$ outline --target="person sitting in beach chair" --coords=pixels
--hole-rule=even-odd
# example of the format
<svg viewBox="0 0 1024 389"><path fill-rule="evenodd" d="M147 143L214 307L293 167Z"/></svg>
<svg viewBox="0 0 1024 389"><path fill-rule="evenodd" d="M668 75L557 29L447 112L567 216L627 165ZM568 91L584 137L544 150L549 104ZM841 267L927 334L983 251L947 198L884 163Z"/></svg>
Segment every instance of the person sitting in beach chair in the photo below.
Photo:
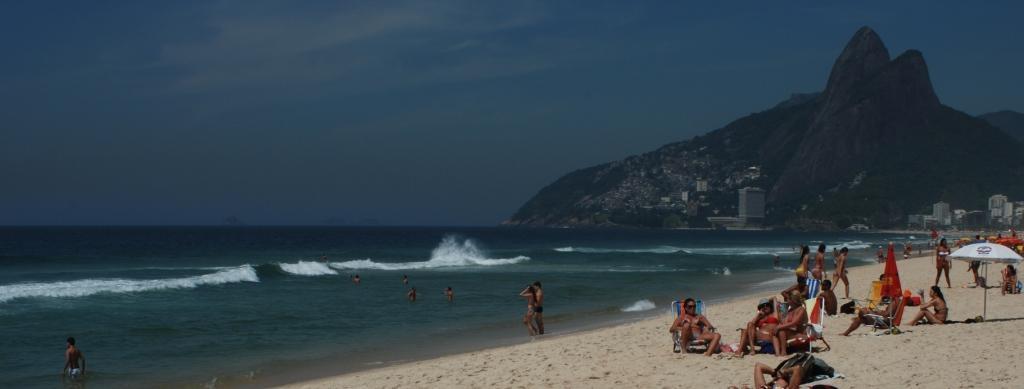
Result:
<svg viewBox="0 0 1024 389"><path fill-rule="evenodd" d="M948 317L948 306L947 306L940 288L937 286L932 286L929 294L930 301L920 306L919 312L909 324L911 326L919 324L935 324L939 325L944 324ZM933 308L934 312L928 311L928 308Z"/></svg>
<svg viewBox="0 0 1024 389"><path fill-rule="evenodd" d="M746 352L749 346L749 354L753 355L759 346L762 353L775 353L772 344L772 332L779 322L777 315L775 313L774 307L775 303L773 299L761 299L757 307L757 313L753 319L747 323L746 327L742 329L739 343L739 347L735 352L735 356L742 357Z"/></svg>
<svg viewBox="0 0 1024 389"><path fill-rule="evenodd" d="M825 344L825 348L820 351L828 351L830 346L824 337L825 301L825 297L820 295L817 298L805 300L804 305L805 309L808 313L808 321L805 336L799 337L792 337L787 342L787 351L801 350L806 348L808 352L813 352L813 343L819 340Z"/></svg>
<svg viewBox="0 0 1024 389"><path fill-rule="evenodd" d="M673 352L680 353L684 344L687 352L697 352L705 348L704 355L709 356L716 352L721 338L720 334L715 332L715 328L703 314L703 305L691 298L687 298L681 304L674 302L673 307L682 307L677 311L678 315L669 330L672 335L674 346Z"/></svg>
<svg viewBox="0 0 1024 389"><path fill-rule="evenodd" d="M1012 264L1007 264L1006 268L1002 269L1002 294L1004 295L1008 293L1012 294L1021 293L1017 288L1018 279L1016 271Z"/></svg>
<svg viewBox="0 0 1024 389"><path fill-rule="evenodd" d="M844 336L848 336L855 330L863 325L870 326L875 329L891 329L899 324L903 309L903 298L889 299L887 303L883 303L874 307L858 307L848 329L841 334Z"/></svg>
<svg viewBox="0 0 1024 389"><path fill-rule="evenodd" d="M787 343L793 339L807 338L806 329L808 321L808 314L804 304L803 295L797 291L792 291L787 297L787 311L781 322L772 332L772 343L777 356L784 356L788 354L787 349Z"/></svg>

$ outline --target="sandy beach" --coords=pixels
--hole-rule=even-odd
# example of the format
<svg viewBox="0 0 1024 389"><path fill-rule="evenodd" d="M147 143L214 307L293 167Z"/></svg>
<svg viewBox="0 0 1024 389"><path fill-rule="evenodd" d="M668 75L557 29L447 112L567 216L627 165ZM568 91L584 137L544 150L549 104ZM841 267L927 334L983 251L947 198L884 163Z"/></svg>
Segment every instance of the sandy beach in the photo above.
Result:
<svg viewBox="0 0 1024 389"><path fill-rule="evenodd" d="M673 318L667 313L658 317L628 324L567 335L542 338L523 344L449 356L291 384L292 388L372 387L377 388L434 387L659 387L720 387L752 385L754 362L762 362L774 366L782 360L774 356L762 355L733 358L722 355L707 357L696 354L674 354L667 330ZM901 334L887 336L863 326L848 337L840 336L851 321L851 315L837 315L826 320L825 335L833 349L816 354L845 376L835 386L848 388L905 387L1019 387L1024 379L1024 364L1016 347L1024 334L1024 295L1001 296L998 287L988 289L988 320L984 323L908 327L906 322L919 311L916 307L907 307ZM951 274L952 288L946 289L944 280L940 282L950 309L950 320L960 321L982 315L982 289L965 287L972 279L965 262L954 261ZM723 335L723 343L737 343L740 329L754 314L757 301L769 293L746 296L708 307L709 318ZM925 256L898 261L903 288L912 290L925 289L932 285L935 273L934 257ZM883 264L850 268L851 298L867 297L870 282L882 272ZM989 266L989 279L998 282L1000 267ZM841 305L845 300L840 286L837 293Z"/></svg>

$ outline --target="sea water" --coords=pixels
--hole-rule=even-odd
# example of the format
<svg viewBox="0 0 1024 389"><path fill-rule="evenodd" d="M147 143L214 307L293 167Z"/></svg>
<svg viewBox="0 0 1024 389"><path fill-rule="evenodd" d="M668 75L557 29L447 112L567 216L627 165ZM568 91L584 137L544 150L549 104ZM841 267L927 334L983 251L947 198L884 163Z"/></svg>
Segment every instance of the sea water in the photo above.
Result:
<svg viewBox="0 0 1024 389"><path fill-rule="evenodd" d="M42 227L0 229L0 387L58 387L66 337L75 336L87 359L88 384L99 387L178 386L207 387L265 385L361 369L459 351L523 341L529 338L521 322L526 306L517 293L534 281L542 281L545 293L545 321L550 335L667 312L671 300L692 296L706 300L712 313L714 301L756 290L781 290L790 284L797 261L796 246L803 243L852 249L851 265L872 262L877 244L904 238L876 234L832 233L471 228L239 227ZM420 296L411 304L405 294L414 286ZM455 302L446 302L444 289L454 289ZM773 267L773 255L781 256L781 267ZM350 280L357 273L363 281L358 286Z"/></svg>

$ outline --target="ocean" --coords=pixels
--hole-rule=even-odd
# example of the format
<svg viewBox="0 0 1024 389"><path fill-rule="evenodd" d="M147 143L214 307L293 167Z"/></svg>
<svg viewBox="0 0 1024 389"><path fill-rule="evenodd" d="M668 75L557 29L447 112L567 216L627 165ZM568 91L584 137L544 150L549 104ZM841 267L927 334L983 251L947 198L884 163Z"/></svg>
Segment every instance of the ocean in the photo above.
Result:
<svg viewBox="0 0 1024 389"><path fill-rule="evenodd" d="M529 282L540 281L544 284L546 325L549 336L665 313L672 300L690 296L705 299L713 320L714 302L755 290L778 291L789 285L798 259L794 249L802 243L851 248L851 265L873 263L876 247L888 241L904 242L914 237L858 233L809 233L758 231L604 230L433 227L0 227L0 387L43 388L62 386L59 375L67 336L75 336L87 360L88 385L100 387L228 387L263 386L529 340L521 321L526 303L517 295ZM414 286L420 294L413 304L405 295ZM456 300L450 304L442 293L451 286ZM781 267L773 266L772 257L781 255ZM362 281L358 286L349 279L358 273ZM912 241L924 246L926 236Z"/></svg>

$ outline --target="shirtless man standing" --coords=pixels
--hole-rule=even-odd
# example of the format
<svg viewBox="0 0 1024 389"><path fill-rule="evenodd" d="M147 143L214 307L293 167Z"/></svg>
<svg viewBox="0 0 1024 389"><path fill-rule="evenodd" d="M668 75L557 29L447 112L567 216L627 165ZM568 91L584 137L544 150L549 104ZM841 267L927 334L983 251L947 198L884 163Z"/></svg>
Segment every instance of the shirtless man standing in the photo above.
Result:
<svg viewBox="0 0 1024 389"><path fill-rule="evenodd" d="M536 294L536 301L534 318L536 325L537 330L540 335L542 335L546 332L544 331L543 314L543 309L544 295L543 290L539 281L535 281L532 285L534 287Z"/></svg>
<svg viewBox="0 0 1024 389"><path fill-rule="evenodd" d="M845 288L845 298L849 300L849 282L847 278L846 265L848 254L848 247L843 247L839 252L835 259L836 265L835 273L833 275L833 279L832 284L837 287L839 279L843 281Z"/></svg>
<svg viewBox="0 0 1024 389"><path fill-rule="evenodd" d="M69 337L67 340L67 346L65 355L66 359L62 372L62 377L66 377L74 380L78 380L84 377L86 365L84 355L75 345L75 341L74 337Z"/></svg>

